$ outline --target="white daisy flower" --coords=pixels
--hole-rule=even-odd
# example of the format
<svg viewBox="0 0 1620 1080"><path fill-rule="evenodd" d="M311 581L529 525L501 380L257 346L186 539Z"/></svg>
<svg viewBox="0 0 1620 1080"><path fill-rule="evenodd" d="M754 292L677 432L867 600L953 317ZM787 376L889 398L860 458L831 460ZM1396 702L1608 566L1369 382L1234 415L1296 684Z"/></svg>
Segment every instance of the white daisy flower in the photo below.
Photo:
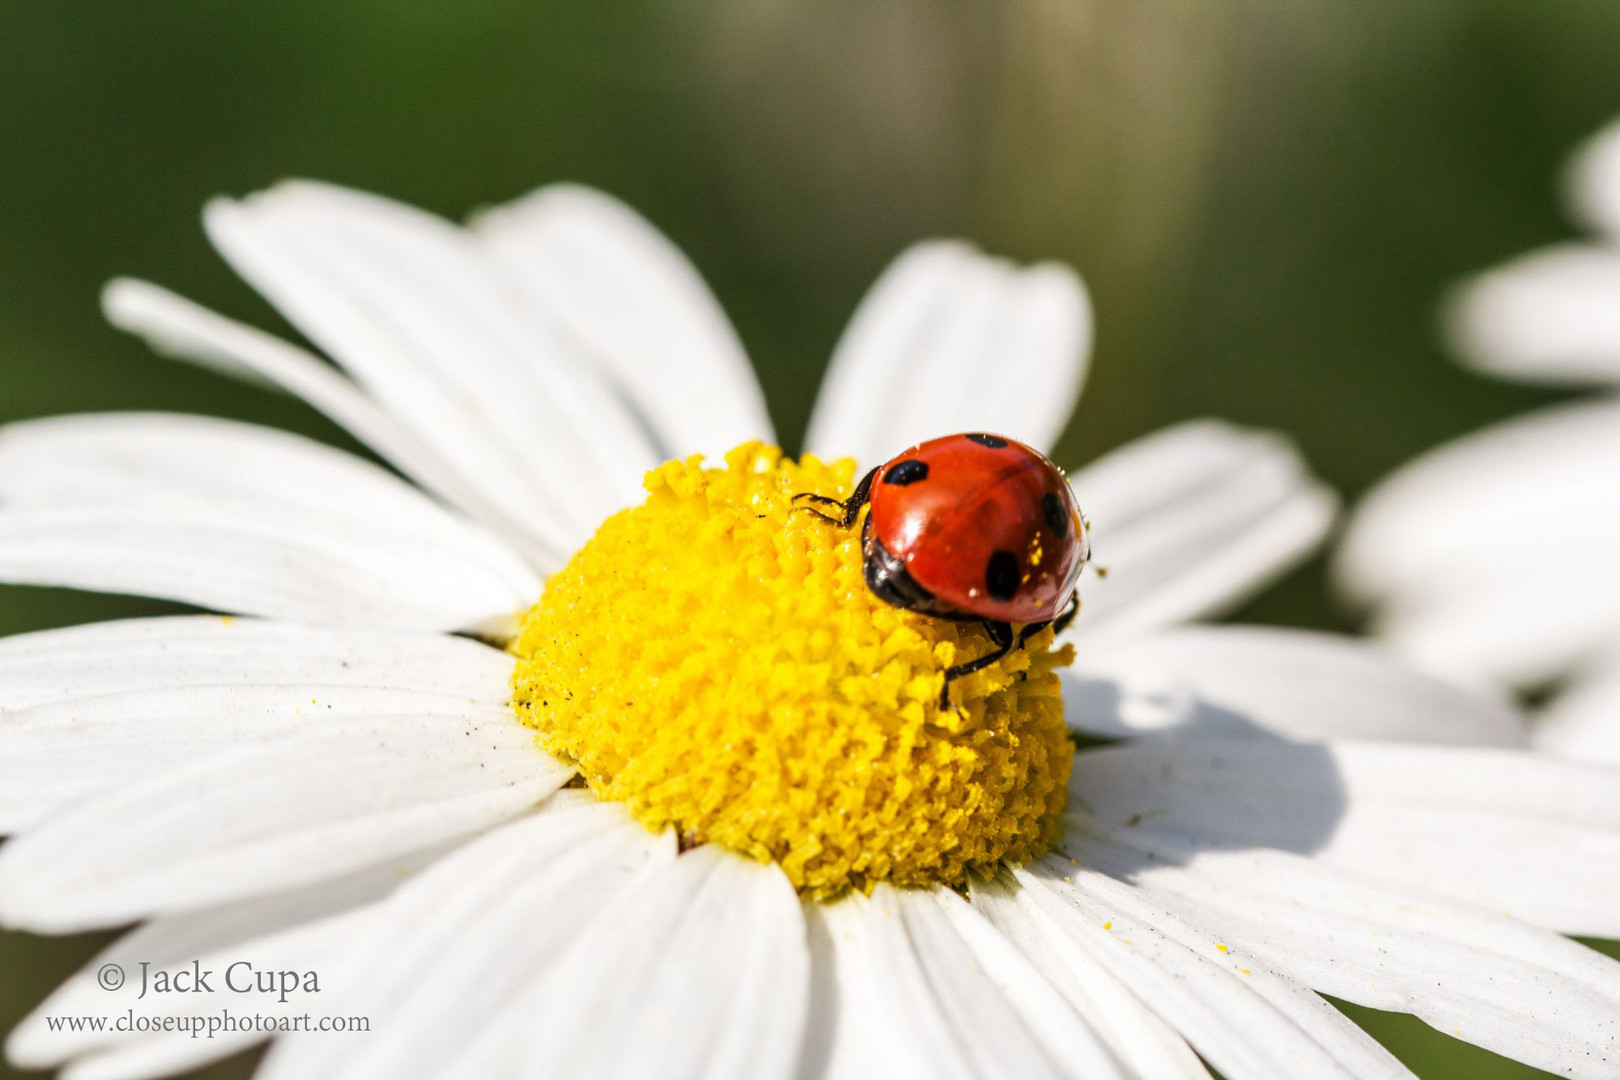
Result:
<svg viewBox="0 0 1620 1080"><path fill-rule="evenodd" d="M1620 1055L1620 966L1559 934L1620 935L1620 816L1615 771L1528 754L1515 712L1405 671L1355 643L1295 631L1171 626L1232 603L1313 546L1332 505L1282 441L1203 421L1148 438L1074 474L1108 578L1083 582L1086 613L1060 646L1045 630L1000 663L951 684L957 708L938 707L941 669L983 632L880 604L862 584L858 540L791 507L795 492L848 490L855 463L781 459L743 352L696 273L650 226L601 194L555 187L460 228L374 197L301 183L208 210L209 231L230 260L339 365L133 281L108 290L111 317L172 353L283 386L321 408L414 482L306 439L215 419L120 414L20 423L0 431L0 578L167 597L228 614L132 620L17 636L0 649L0 921L52 933L142 923L47 999L7 1040L12 1061L84 1078L156 1076L265 1040L263 1027L194 1036L195 1000L109 988L108 970L294 972L322 983L243 1004L279 1027L266 1076L1137 1077L1391 1077L1411 1074L1316 992L1413 1014L1458 1037L1572 1077L1612 1076ZM811 428L810 449L875 462L925 434L991 428L1046 446L1064 423L1082 376L1089 326L1080 283L1062 267L1016 268L957 244L923 244L885 273L839 345ZM363 1033L299 1030L305 1013L366 1019ZM127 1011L130 1031L66 1025L61 1018ZM731 447L725 469L661 459Z"/></svg>
<svg viewBox="0 0 1620 1080"><path fill-rule="evenodd" d="M1483 371L1533 382L1600 388L1593 397L1510 420L1423 456L1384 481L1357 510L1338 559L1339 577L1347 593L1375 610L1375 630L1411 661L1442 675L1480 685L1539 690L1559 681L1569 686L1552 700L1535 729L1538 743L1558 752L1620 762L1620 561L1620 404L1620 212L1620 127L1619 121L1580 149L1569 175L1570 200L1596 237L1534 252L1482 275L1459 290L1448 311L1451 335L1463 359Z"/></svg>

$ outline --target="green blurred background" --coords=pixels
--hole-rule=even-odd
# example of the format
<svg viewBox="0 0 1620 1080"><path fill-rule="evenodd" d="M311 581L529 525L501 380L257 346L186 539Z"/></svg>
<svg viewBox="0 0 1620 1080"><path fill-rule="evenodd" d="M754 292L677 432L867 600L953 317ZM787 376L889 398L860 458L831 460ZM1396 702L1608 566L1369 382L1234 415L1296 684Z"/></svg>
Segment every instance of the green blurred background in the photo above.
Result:
<svg viewBox="0 0 1620 1080"><path fill-rule="evenodd" d="M1560 212L1555 174L1570 146L1620 110L1620 5L1610 0L1074 0L1037 4L756 1L748 3L109 3L7 0L0 7L0 421L87 409L179 409L248 418L345 441L304 406L153 358L100 321L96 290L114 273L143 275L261 326L282 325L208 250L196 218L203 200L301 174L371 189L453 216L559 178L587 182L627 198L692 254L748 342L786 444L798 441L827 354L855 300L894 252L920 236L965 235L1002 254L1067 259L1087 278L1098 314L1098 345L1085 402L1056 456L1071 467L1139 433L1205 413L1292 432L1322 474L1351 497L1418 450L1553 396L1472 378L1448 363L1434 333L1436 298L1459 275L1573 231ZM6 1029L104 939L0 936L0 1029ZM1349 1010L1426 1078L1540 1075L1399 1018ZM153 603L10 588L0 593L0 634L161 609ZM1349 627L1326 594L1318 561L1249 607L1245 618L1300 625ZM242 1075L241 1060L208 1075Z"/></svg>

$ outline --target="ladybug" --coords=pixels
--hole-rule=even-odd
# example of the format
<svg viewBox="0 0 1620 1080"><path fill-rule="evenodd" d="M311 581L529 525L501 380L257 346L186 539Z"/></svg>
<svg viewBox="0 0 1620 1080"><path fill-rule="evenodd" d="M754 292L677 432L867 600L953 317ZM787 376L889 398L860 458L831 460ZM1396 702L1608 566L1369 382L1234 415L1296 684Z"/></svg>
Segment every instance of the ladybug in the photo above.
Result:
<svg viewBox="0 0 1620 1080"><path fill-rule="evenodd" d="M873 593L888 604L932 617L982 623L995 646L989 654L946 670L939 707L949 707L949 682L1002 659L1015 646L1014 624L1022 624L1016 645L1055 621L1060 631L1078 610L1077 579L1090 554L1084 521L1064 475L1047 457L1025 444L990 433L967 433L941 437L916 445L865 474L848 500L802 492L793 499L815 505L800 507L844 528L853 527L863 508L869 507L862 529L864 579Z"/></svg>

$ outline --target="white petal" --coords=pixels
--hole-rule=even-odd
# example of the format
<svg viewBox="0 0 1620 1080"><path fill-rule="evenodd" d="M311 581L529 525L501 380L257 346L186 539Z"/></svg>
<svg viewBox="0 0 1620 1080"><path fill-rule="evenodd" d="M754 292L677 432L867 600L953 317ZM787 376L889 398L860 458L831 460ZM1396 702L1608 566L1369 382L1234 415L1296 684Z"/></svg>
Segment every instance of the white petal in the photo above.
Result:
<svg viewBox="0 0 1620 1080"><path fill-rule="evenodd" d="M244 689L307 686L405 692L491 704L505 704L514 660L503 651L460 637L365 628L327 627L234 617L174 616L102 622L0 638L0 716L39 706L101 698L116 693L212 686Z"/></svg>
<svg viewBox="0 0 1620 1080"><path fill-rule="evenodd" d="M31 709L0 723L0 832L25 832L77 800L228 752L244 743L286 730L363 717L431 715L448 725L489 715L487 706L384 689L268 688L203 687L172 691L147 691Z"/></svg>
<svg viewBox="0 0 1620 1080"><path fill-rule="evenodd" d="M861 303L837 347L816 402L806 438L806 450L828 460L852 455L867 466L877 465L909 445L952 432L983 430L1011 436L1045 451L1063 431L1077 399L1090 350L1091 322L1088 298L1080 279L1067 267L1053 262L1020 268L1004 260L986 257L964 243L935 241L912 246L889 266Z"/></svg>
<svg viewBox="0 0 1620 1080"><path fill-rule="evenodd" d="M194 1038L190 1033L175 1032L155 1036L144 1041L120 1045L107 1051L76 1059L61 1070L57 1080L146 1080L177 1075L219 1060L263 1040L266 1036L245 1032L218 1034L212 1039L202 1036Z"/></svg>
<svg viewBox="0 0 1620 1080"><path fill-rule="evenodd" d="M1049 920L1051 932L1064 934L1129 987L1150 1008L1180 1032L1205 1060L1231 1080L1330 1078L1412 1077L1397 1060L1324 1000L1291 979L1266 969L1261 961L1238 948L1216 949L1221 941L1152 902L1130 886L1051 855L1039 865L1014 872L1019 887L1005 894L1031 914Z"/></svg>
<svg viewBox="0 0 1620 1080"><path fill-rule="evenodd" d="M1581 675L1570 688L1559 695L1541 716L1534 730L1533 739L1538 748L1557 755L1620 766L1620 654L1610 656Z"/></svg>
<svg viewBox="0 0 1620 1080"><path fill-rule="evenodd" d="M1494 913L1412 893L1386 891L1358 876L1297 855L1269 850L1206 851L1153 834L1119 830L1117 843L1066 833L1065 848L1087 866L1120 876L1186 921L1217 928L1226 942L1236 942L1272 968L1316 989L1366 1006L1414 1014L1440 1031L1562 1076L1609 1077L1620 1054L1620 963L1558 935Z"/></svg>
<svg viewBox="0 0 1620 1080"><path fill-rule="evenodd" d="M1333 495L1310 478L1297 452L1282 439L1207 420L1185 423L1133 442L1073 475L1070 482L1091 528L1093 563L1107 575L1088 575L1081 585L1082 611L1073 631L1077 639L1139 631L1218 613L1232 606L1306 556L1324 536L1337 506Z"/></svg>
<svg viewBox="0 0 1620 1080"><path fill-rule="evenodd" d="M868 901L846 901L842 911L828 913L834 947L838 954L838 1023L853 1025L854 1033L838 1032L838 1042L862 1040L865 1061L881 1064L877 1075L915 1077L1103 1077L1124 1075L1089 1023L992 927L955 895L940 889L898 889L881 884Z"/></svg>
<svg viewBox="0 0 1620 1080"><path fill-rule="evenodd" d="M1612 238L1620 242L1620 121L1611 123L1588 140L1576 154L1570 170L1569 183L1572 200L1578 213L1591 225L1605 232Z"/></svg>
<svg viewBox="0 0 1620 1080"><path fill-rule="evenodd" d="M856 1080L881 1074L885 1067L862 1000L866 989L863 958L859 953L866 936L864 926L865 896L855 892L837 902L804 904L811 969L809 998L801 1065L797 1075L802 1080Z"/></svg>
<svg viewBox="0 0 1620 1080"><path fill-rule="evenodd" d="M1424 456L1382 483L1356 508L1335 571L1342 587L1361 601L1387 603L1378 628L1402 653L1432 669L1461 678L1492 676L1516 682L1538 682L1571 665L1620 632L1620 574L1612 557L1620 535L1620 402L1605 400L1547 409L1494 427Z"/></svg>
<svg viewBox="0 0 1620 1080"><path fill-rule="evenodd" d="M1005 875L992 881L973 881L973 906L1001 931L1066 999L1080 1015L1088 1018L1096 1031L1131 1076L1151 1080L1208 1080L1209 1073L1183 1038L1147 1007L1118 979L1034 906L1018 901L1018 885Z"/></svg>
<svg viewBox="0 0 1620 1080"><path fill-rule="evenodd" d="M1450 337L1463 358L1487 372L1553 384L1620 383L1620 249L1570 243L1533 252L1471 280L1450 299L1446 313Z"/></svg>
<svg viewBox="0 0 1620 1080"><path fill-rule="evenodd" d="M525 528L520 522L535 518L536 507L508 506L509 494L491 477L478 473L462 474L433 450L431 440L422 440L326 362L303 349L251 327L220 316L153 284L131 279L115 279L103 291L103 308L108 320L117 327L144 337L158 353L199 364L246 380L274 386L299 397L345 429L413 481L497 532L541 569L556 569L571 552L557 539L562 535L542 513Z"/></svg>
<svg viewBox="0 0 1620 1080"><path fill-rule="evenodd" d="M1565 761L1523 751L1381 743L1289 744L1265 738L1163 738L1079 754L1071 783L1074 802L1107 825L1167 832L1220 849L1274 846L1365 873L1396 888L1413 888L1453 897L1561 932L1620 937L1620 821L1620 770Z"/></svg>
<svg viewBox="0 0 1620 1080"><path fill-rule="evenodd" d="M1557 563L1527 561L1524 574L1510 568L1495 578L1470 576L1461 565L1454 580L1434 583L1434 595L1401 596L1377 613L1369 629L1406 662L1462 685L1488 687L1504 685L1531 688L1550 682L1620 640L1620 594L1613 591L1609 580L1614 570L1613 548L1585 545L1571 537L1568 550Z"/></svg>
<svg viewBox="0 0 1620 1080"><path fill-rule="evenodd" d="M545 1018L525 1033L524 1076L561 1076L765 1078L794 1076L798 1063L808 995L808 950L799 898L776 866L758 864L709 844L682 855L633 888L582 935L576 948L549 974L530 1004L530 1015Z"/></svg>
<svg viewBox="0 0 1620 1080"><path fill-rule="evenodd" d="M219 1015L213 998L142 991L143 980L196 967L213 973L207 983L219 996L232 993L224 981L229 965L245 961L258 970L316 972L326 998L289 994L287 1002L253 993L232 1001L251 1005L246 1014L326 1012L332 991L342 988L338 968L354 937L377 917L379 901L441 850L431 849L304 888L155 920L128 933L100 953L40 1004L11 1034L6 1043L7 1057L20 1068L52 1069L88 1053L81 1068L95 1075L161 1074L154 1064L175 1058L191 1066L229 1054L267 1037L262 1033L217 1031L212 1038L193 1038L190 1033L82 1032L53 1029L46 1018L70 1015L117 1015L129 1010L143 1017ZM109 992L97 979L106 964L116 964L126 978L121 988Z"/></svg>
<svg viewBox="0 0 1620 1080"><path fill-rule="evenodd" d="M700 452L715 460L733 447L751 439L774 439L761 390L731 324L694 266L654 226L618 200L589 188L559 183L477 216L472 226L536 306L555 317L575 352L607 370L652 430L663 457L674 458Z"/></svg>
<svg viewBox="0 0 1620 1080"><path fill-rule="evenodd" d="M538 596L539 580L503 543L445 510L385 471L333 448L272 429L202 417L154 414L106 414L23 422L0 429L0 580L151 595L228 611L322 622L373 623L416 629L459 629L510 616Z"/></svg>
<svg viewBox="0 0 1620 1080"><path fill-rule="evenodd" d="M341 1013L373 1017L374 1029L364 1040L340 1040L320 1033L280 1039L259 1075L262 1080L277 1078L427 1076L453 1062L471 1035L484 1026L509 1024L520 1035L535 1019L517 1012L522 992L571 949L585 928L635 882L654 855L662 862L673 856L672 836L655 837L616 805L604 804L583 793L562 792L537 813L502 827L441 861L399 889L356 940L333 977L344 990L325 1004Z"/></svg>
<svg viewBox="0 0 1620 1080"><path fill-rule="evenodd" d="M1218 735L1266 732L1293 739L1364 738L1436 743L1524 745L1525 727L1517 711L1500 700L1471 694L1411 671L1364 641L1321 633L1256 627L1182 627L1112 642L1101 638L1087 643L1072 668L1065 671L1065 715L1072 728L1108 737L1165 731Z"/></svg>
<svg viewBox="0 0 1620 1080"><path fill-rule="evenodd" d="M46 932L69 932L212 904L315 881L491 825L535 804L566 781L571 771L542 752L506 708L480 710L469 716L367 718L314 725L258 741L77 804L0 848L0 918L9 925Z"/></svg>
<svg viewBox="0 0 1620 1080"><path fill-rule="evenodd" d="M542 510L551 513L570 551L613 511L641 500L640 476L658 460L644 435L597 374L570 358L549 325L464 229L392 201L327 185L287 183L239 202L211 203L205 218L210 237L233 266L394 415L462 475L486 475L505 495L501 509L517 513L525 504L535 509L522 520L539 526Z"/></svg>
<svg viewBox="0 0 1620 1080"><path fill-rule="evenodd" d="M70 800L124 781L138 780L228 748L238 742L305 723L357 717L421 713L456 717L478 706L499 706L506 702L513 659L500 651L462 638L354 629L332 629L245 619L184 616L89 625L0 639L0 833L26 828Z"/></svg>
<svg viewBox="0 0 1620 1080"><path fill-rule="evenodd" d="M1620 400L1600 399L1540 410L1457 440L1416 460L1384 481L1355 508L1338 561L1343 583L1361 600L1377 600L1395 591L1423 594L1426 585L1460 563L1470 575L1489 571L1498 578L1535 570L1534 563L1584 536L1620 539L1620 488L1612 482L1620 469Z"/></svg>
<svg viewBox="0 0 1620 1080"><path fill-rule="evenodd" d="M927 952L936 963L924 965L939 968L937 951L926 942L941 941L949 952L958 942L967 949L975 971L982 971L1016 1013L1019 1021L1060 1063L1061 1073L1091 1078L1128 1075L1089 1016L1077 1011L1063 994L1040 974L1039 969L981 914L952 891L941 888L900 890L885 886L874 892L873 918L884 918L883 906L886 901L902 914L909 935L917 950Z"/></svg>

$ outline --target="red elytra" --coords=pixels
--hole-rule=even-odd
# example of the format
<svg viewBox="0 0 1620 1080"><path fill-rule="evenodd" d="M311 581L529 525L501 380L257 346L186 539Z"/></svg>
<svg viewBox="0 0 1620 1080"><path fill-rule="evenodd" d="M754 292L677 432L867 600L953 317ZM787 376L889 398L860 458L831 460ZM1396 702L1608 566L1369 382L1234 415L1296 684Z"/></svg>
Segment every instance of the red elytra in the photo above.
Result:
<svg viewBox="0 0 1620 1080"><path fill-rule="evenodd" d="M1076 583L1090 552L1084 522L1065 477L1052 462L1033 448L1003 436L965 432L920 443L867 473L847 500L803 492L794 499L838 509L836 516L809 506L804 508L847 529L870 504L862 533L865 582L875 595L892 605L935 617L982 623L994 646L991 652L945 671L939 707L948 708L950 682L992 664L1053 621L1061 629L1077 608ZM1012 623L1024 626L1015 640Z"/></svg>
<svg viewBox="0 0 1620 1080"><path fill-rule="evenodd" d="M1054 620L1070 601L1089 552L1084 523L1066 478L1050 460L1029 446L998 435L959 434L929 440L898 455L874 471L868 493L870 510L863 534L867 581L881 598L896 605L943 617L1027 624Z"/></svg>
<svg viewBox="0 0 1620 1080"><path fill-rule="evenodd" d="M801 491L793 499L839 509L837 517L811 506L803 508L844 528L854 525L862 507L873 505L860 534L866 584L881 601L941 619L981 622L994 648L973 661L947 668L940 686L940 709L951 705L951 681L984 669L1053 621L1060 631L1080 606L1074 587L1091 552L1080 510L1062 472L1043 454L1014 439L975 432L925 441L865 474L848 500ZM1015 639L1012 623L1025 623Z"/></svg>
<svg viewBox="0 0 1620 1080"><path fill-rule="evenodd" d="M977 433L929 439L868 472L848 500L802 493L798 498L839 508L839 516L820 515L847 527L853 525L863 506L873 507L861 529L867 584L882 601L944 619L1010 623L1045 623L1058 618L1074 596L1074 587L1090 553L1080 509L1062 472L1042 453L1008 437Z"/></svg>

